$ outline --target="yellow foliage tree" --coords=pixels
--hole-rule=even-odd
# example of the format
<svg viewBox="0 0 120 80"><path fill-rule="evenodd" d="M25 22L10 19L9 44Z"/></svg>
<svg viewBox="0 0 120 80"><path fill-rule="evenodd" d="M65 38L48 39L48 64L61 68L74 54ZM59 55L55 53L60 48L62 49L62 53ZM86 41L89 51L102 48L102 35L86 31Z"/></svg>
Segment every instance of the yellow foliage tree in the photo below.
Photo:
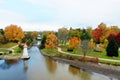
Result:
<svg viewBox="0 0 120 80"><path fill-rule="evenodd" d="M57 48L57 38L55 34L53 33L49 33L48 37L47 35L46 43L45 47L48 49L53 48Z"/></svg>
<svg viewBox="0 0 120 80"><path fill-rule="evenodd" d="M22 39L23 37L24 39L24 33L21 28L22 27L18 27L17 25L10 24L12 25L7 26L4 31L5 33L6 38L10 41L18 41Z"/></svg>
<svg viewBox="0 0 120 80"><path fill-rule="evenodd" d="M108 44L108 40L106 39L105 38L103 45L103 46L106 50Z"/></svg>
<svg viewBox="0 0 120 80"><path fill-rule="evenodd" d="M89 42L89 44L88 44L90 49L94 50L96 47L95 45L97 44L95 44L93 39L92 38Z"/></svg>
<svg viewBox="0 0 120 80"><path fill-rule="evenodd" d="M35 32L31 32L33 33L31 34L33 38L37 38L38 34L38 32L34 31Z"/></svg>

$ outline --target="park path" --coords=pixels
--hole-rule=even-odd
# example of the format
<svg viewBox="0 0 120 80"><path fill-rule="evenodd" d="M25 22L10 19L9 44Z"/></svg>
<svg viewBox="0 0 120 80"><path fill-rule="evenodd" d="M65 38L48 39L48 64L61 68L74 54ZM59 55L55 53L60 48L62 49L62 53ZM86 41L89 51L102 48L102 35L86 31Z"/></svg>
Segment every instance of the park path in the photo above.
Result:
<svg viewBox="0 0 120 80"><path fill-rule="evenodd" d="M80 56L78 57L82 56L84 55L72 54L68 53L70 52L66 52L62 51L60 47L58 47L58 52L65 54L68 54L72 56ZM116 62L120 62L120 60L107 59L103 58L97 58L100 60L109 61ZM95 57L90 56L86 56L86 57L93 58Z"/></svg>

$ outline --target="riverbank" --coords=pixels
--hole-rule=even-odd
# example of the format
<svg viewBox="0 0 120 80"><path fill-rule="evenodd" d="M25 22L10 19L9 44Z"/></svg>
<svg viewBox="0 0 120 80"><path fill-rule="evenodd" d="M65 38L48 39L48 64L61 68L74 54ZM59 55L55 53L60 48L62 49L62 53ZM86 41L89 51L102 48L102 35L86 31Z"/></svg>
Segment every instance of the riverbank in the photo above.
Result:
<svg viewBox="0 0 120 80"><path fill-rule="evenodd" d="M21 55L13 56L15 55L0 55L0 59L9 60L17 60L21 59Z"/></svg>
<svg viewBox="0 0 120 80"><path fill-rule="evenodd" d="M43 55L48 57L56 61L63 62L75 67L76 67L89 72L94 72L102 74L109 76L111 76L112 78L112 76L120 79L119 72L120 74L120 67L119 66L115 66L104 64L99 63L97 64L89 62L83 62L76 59L71 60L58 57L47 55L45 52L41 51L41 52Z"/></svg>

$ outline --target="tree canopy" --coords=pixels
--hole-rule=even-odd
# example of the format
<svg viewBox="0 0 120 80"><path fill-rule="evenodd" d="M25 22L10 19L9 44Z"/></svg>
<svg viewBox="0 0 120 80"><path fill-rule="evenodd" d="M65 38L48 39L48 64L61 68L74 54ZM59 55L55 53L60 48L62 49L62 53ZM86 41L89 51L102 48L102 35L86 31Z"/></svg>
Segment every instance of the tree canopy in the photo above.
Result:
<svg viewBox="0 0 120 80"><path fill-rule="evenodd" d="M6 38L10 41L18 41L24 38L24 31L23 33L22 28L16 25L10 24L12 25L10 25L4 28L6 29L4 30Z"/></svg>

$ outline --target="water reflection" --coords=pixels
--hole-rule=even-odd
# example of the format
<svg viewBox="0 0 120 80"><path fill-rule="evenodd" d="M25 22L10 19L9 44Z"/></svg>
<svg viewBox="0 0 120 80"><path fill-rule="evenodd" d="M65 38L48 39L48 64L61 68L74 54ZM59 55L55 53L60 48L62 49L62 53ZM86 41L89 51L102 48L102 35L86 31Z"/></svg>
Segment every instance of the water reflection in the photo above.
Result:
<svg viewBox="0 0 120 80"><path fill-rule="evenodd" d="M57 69L57 65L55 61L52 60L48 57L45 58L46 62L46 66L49 72L51 73L55 73L56 69Z"/></svg>
<svg viewBox="0 0 120 80"><path fill-rule="evenodd" d="M3 60L1 64L0 63L0 68L4 70L8 69L13 65L18 63L18 60Z"/></svg>
<svg viewBox="0 0 120 80"><path fill-rule="evenodd" d="M76 75L80 73L80 70L79 69L74 67L70 65L69 68L69 72L73 74L74 75Z"/></svg>
<svg viewBox="0 0 120 80"><path fill-rule="evenodd" d="M17 59L13 59L9 60L6 60L4 61L8 64L12 64L10 65L15 64L16 64L20 61Z"/></svg>
<svg viewBox="0 0 120 80"><path fill-rule="evenodd" d="M8 69L12 66L9 64L8 65L6 61L4 61L4 62L0 64L0 68L4 70Z"/></svg>
<svg viewBox="0 0 120 80"><path fill-rule="evenodd" d="M78 76L80 79L81 80L91 80L91 74L85 71L84 71L72 66L69 66L69 72L73 74L74 75Z"/></svg>
<svg viewBox="0 0 120 80"><path fill-rule="evenodd" d="M28 60L9 60L11 61L4 60L0 60L0 80L120 80L120 79L115 79L114 77L114 73L112 77L107 76L97 73L92 72L87 70L88 71L82 70L81 70L72 66L69 66L68 64L61 62L54 61L48 57L46 57L42 56L39 50L35 45L34 47L30 48L29 53L29 55L32 57Z"/></svg>
<svg viewBox="0 0 120 80"><path fill-rule="evenodd" d="M23 60L24 68L24 72L27 72L28 68L28 60Z"/></svg>

